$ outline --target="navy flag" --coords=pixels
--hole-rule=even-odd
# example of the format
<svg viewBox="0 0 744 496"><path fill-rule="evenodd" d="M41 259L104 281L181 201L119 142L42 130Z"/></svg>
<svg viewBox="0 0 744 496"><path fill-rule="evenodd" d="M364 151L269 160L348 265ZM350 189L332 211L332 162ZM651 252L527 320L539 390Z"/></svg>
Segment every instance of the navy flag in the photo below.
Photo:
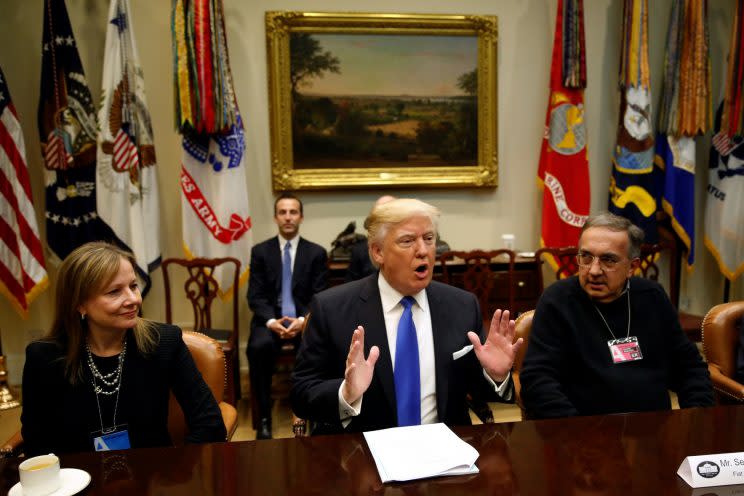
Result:
<svg viewBox="0 0 744 496"><path fill-rule="evenodd" d="M648 38L648 0L625 0L619 77L620 97L619 121L616 145L612 159L612 176L610 182L609 211L627 218L644 230L646 242L655 243L658 239L656 217L657 205L654 186L654 150L653 127L651 119L651 95Z"/></svg>
<svg viewBox="0 0 744 496"><path fill-rule="evenodd" d="M114 234L108 226L98 218L96 208L96 144L97 126L94 105L85 77L67 12L64 0L45 0L42 48L42 67L40 99L38 109L38 124L45 171L47 241L50 249L62 260L76 247L93 240L115 241Z"/></svg>

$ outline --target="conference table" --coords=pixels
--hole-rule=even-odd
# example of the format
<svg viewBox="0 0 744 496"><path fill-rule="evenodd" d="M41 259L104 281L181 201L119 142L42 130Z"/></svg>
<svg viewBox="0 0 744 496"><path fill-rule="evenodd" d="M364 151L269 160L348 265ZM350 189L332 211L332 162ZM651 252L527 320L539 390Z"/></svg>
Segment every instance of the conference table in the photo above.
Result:
<svg viewBox="0 0 744 496"><path fill-rule="evenodd" d="M82 495L369 495L475 495L713 495L744 494L743 486L693 490L675 474L679 465L687 455L744 451L744 406L721 406L670 411L454 427L454 431L479 451L479 474L434 478L404 483L382 484L362 434L354 434L199 445L171 448L134 449L114 452L65 454L60 457L62 466L83 469L92 474L92 481ZM0 460L1 494L5 494L18 480L17 459Z"/></svg>

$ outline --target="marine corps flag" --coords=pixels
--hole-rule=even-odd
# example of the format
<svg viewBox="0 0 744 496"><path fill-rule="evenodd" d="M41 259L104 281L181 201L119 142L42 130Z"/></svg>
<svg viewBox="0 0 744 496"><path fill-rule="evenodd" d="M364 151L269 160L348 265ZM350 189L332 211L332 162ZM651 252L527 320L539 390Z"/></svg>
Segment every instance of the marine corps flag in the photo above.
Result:
<svg viewBox="0 0 744 496"><path fill-rule="evenodd" d="M184 245L188 257L235 257L241 262L240 284L247 280L252 240L246 177L244 132L234 93L229 65L221 0L174 0L173 7L174 58L175 62L176 126L183 136L182 170L180 175ZM232 289L232 278L218 269L213 273L224 295Z"/></svg>
<svg viewBox="0 0 744 496"><path fill-rule="evenodd" d="M6 296L16 310L23 316L27 315L29 304L48 284L42 245L40 238L34 208L22 130L16 114L2 70L0 70L0 248L0 292Z"/></svg>
<svg viewBox="0 0 744 496"><path fill-rule="evenodd" d="M658 239L656 220L657 203L654 185L654 144L651 120L651 97L648 43L648 0L625 0L619 77L620 97L619 121L616 144L612 159L612 173L609 190L609 211L627 218L645 231L645 241L655 243Z"/></svg>
<svg viewBox="0 0 744 496"><path fill-rule="evenodd" d="M114 241L115 236L108 226L98 218L96 207L96 145L97 127L94 106L82 67L65 5L64 0L44 0L44 11L42 68L40 100L38 108L38 125L45 168L47 239L50 248L60 259L64 259L73 249L89 241L100 240Z"/></svg>
<svg viewBox="0 0 744 496"><path fill-rule="evenodd" d="M104 58L102 105L99 114L100 131L98 137L96 186L98 215L111 227L118 239L130 249L135 256L139 275L145 280L144 293L149 287L149 273L159 266L161 258L157 171L152 126L145 96L143 72L140 66L131 21L129 0L111 0Z"/></svg>
<svg viewBox="0 0 744 496"><path fill-rule="evenodd" d="M552 247L577 246L580 230L590 212L590 190L588 168L586 129L584 117L583 91L586 86L586 74L582 0L558 0L550 82L550 94L538 173L538 182L543 191L543 205L541 245Z"/></svg>

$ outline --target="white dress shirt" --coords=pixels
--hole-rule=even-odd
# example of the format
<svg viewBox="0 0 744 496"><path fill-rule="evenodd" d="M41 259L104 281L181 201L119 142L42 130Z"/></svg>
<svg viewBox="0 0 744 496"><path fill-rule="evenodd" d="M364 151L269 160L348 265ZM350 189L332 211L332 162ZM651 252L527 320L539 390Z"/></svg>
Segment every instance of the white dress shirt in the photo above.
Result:
<svg viewBox="0 0 744 496"><path fill-rule="evenodd" d="M423 290L416 294L411 295L417 302L411 307L413 320L416 331L419 355L421 407L421 424L438 423L436 400L436 384L434 352L431 317L426 292ZM401 301L405 296L392 288L380 272L378 276L378 281L391 359L395 371L395 362L397 339L397 328L404 310Z"/></svg>
<svg viewBox="0 0 744 496"><path fill-rule="evenodd" d="M412 314L418 340L421 389L421 424L435 423L439 421L436 402L436 378L432 324L426 291L424 290L412 296L416 300L416 304L412 306ZM403 307L400 302L404 296L387 283L381 271L378 275L378 282L391 360L394 368L397 331L398 324L403 312ZM343 397L342 392L345 383L344 379L338 391L340 421L344 427L348 426L352 418L361 413L363 395L352 404L347 403ZM511 398L511 389L504 391L505 387L508 383L508 377L502 384L496 384L483 369L483 375L494 388L496 392L507 400Z"/></svg>

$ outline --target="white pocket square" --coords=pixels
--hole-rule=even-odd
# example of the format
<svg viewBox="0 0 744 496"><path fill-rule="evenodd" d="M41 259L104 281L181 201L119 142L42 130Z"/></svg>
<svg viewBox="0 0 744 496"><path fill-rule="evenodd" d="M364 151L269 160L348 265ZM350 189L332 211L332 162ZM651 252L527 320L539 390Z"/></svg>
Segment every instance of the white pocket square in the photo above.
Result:
<svg viewBox="0 0 744 496"><path fill-rule="evenodd" d="M460 358L468 353L473 349L473 345L468 345L457 351L452 354L453 360L456 360Z"/></svg>

